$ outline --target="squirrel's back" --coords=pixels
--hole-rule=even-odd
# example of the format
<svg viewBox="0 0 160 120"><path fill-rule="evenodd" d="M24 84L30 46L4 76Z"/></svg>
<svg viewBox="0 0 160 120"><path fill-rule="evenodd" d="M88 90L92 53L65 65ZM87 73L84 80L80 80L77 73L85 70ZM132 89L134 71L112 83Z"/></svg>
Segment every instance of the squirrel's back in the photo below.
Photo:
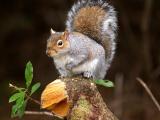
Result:
<svg viewBox="0 0 160 120"><path fill-rule="evenodd" d="M106 0L78 0L78 2L74 4L68 14L68 17L66 23L66 29L70 32L79 32L89 37L97 42L103 46L106 52L106 59L109 65L112 60L114 54L115 48L115 42L117 26L117 21L116 12L115 12L113 7L108 4Z"/></svg>

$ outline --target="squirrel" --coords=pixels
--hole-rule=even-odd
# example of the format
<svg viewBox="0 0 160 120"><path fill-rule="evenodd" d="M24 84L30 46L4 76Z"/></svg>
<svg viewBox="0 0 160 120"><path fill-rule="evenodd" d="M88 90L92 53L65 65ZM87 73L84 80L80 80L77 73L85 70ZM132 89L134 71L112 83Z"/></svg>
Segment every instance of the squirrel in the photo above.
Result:
<svg viewBox="0 0 160 120"><path fill-rule="evenodd" d="M80 0L73 5L71 9L68 13L66 24L66 30L63 32L57 32L51 29L51 34L47 42L47 48L46 53L48 56L53 58L56 68L59 72L61 77L70 77L76 75L81 75L84 77L96 79L103 79L105 76L114 56L116 45L116 40L117 20L116 13L113 7L106 2L106 0Z"/></svg>

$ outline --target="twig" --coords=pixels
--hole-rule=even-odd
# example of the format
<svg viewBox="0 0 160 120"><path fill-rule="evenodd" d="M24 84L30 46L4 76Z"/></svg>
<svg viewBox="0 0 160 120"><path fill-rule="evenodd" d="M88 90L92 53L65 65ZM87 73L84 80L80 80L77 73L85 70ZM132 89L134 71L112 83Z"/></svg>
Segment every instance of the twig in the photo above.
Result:
<svg viewBox="0 0 160 120"><path fill-rule="evenodd" d="M21 91L19 90L23 89L25 88L20 88L10 83L9 82L9 87L13 88L13 89Z"/></svg>
<svg viewBox="0 0 160 120"><path fill-rule="evenodd" d="M27 99L28 99L39 105L41 105L41 103L37 100L33 99L33 98L26 94Z"/></svg>
<svg viewBox="0 0 160 120"><path fill-rule="evenodd" d="M42 115L53 116L51 117L55 116L53 114L49 112L45 112L44 110L44 112L36 111L25 111L25 114L28 115Z"/></svg>
<svg viewBox="0 0 160 120"><path fill-rule="evenodd" d="M52 117L57 117L61 119L64 119L62 117L58 116L55 115L50 112L42 111L44 112L38 111L25 111L25 114L28 115L44 115Z"/></svg>
<svg viewBox="0 0 160 120"><path fill-rule="evenodd" d="M143 80L139 78L137 78L137 81L144 87L146 91L149 95L152 100L158 109L160 113L160 105L156 99L151 91Z"/></svg>
<svg viewBox="0 0 160 120"><path fill-rule="evenodd" d="M28 100L30 100L39 105L40 105L40 102L39 101L34 99L31 97L25 92L25 94ZM13 88L13 89L21 91L19 90L24 89L26 88L20 88L10 83L9 82L9 87Z"/></svg>
<svg viewBox="0 0 160 120"><path fill-rule="evenodd" d="M45 115L53 117L57 117L61 119L62 119L62 117L55 115L50 112L42 111L44 112L38 111L25 111L25 114L28 115ZM30 100L39 105L41 105L41 103L37 100L34 99L25 92L25 94L27 98L27 100ZM9 87L13 88L13 89L21 91L23 89L25 90L25 88L21 88L18 87L10 83L9 82Z"/></svg>

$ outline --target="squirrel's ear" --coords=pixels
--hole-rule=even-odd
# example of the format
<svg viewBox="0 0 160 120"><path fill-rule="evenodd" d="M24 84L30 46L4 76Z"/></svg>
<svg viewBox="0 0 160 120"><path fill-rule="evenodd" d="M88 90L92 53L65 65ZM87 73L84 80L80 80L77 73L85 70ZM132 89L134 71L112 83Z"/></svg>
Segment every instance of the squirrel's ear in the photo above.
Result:
<svg viewBox="0 0 160 120"><path fill-rule="evenodd" d="M51 28L50 31L51 34L55 34L57 32L55 31Z"/></svg>
<svg viewBox="0 0 160 120"><path fill-rule="evenodd" d="M69 33L66 29L63 33L63 37L66 41L69 35Z"/></svg>

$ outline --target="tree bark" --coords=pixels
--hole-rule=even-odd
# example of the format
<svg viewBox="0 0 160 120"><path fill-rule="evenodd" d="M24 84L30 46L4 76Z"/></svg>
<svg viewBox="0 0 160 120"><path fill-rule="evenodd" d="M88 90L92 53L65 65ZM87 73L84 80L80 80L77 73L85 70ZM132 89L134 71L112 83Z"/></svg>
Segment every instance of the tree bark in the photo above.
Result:
<svg viewBox="0 0 160 120"><path fill-rule="evenodd" d="M67 92L69 98L70 106L69 112L67 116L67 120L118 120L116 116L109 110L107 106L104 102L96 86L92 81L93 80L86 79L79 77L75 78L62 78L61 81L62 81L66 84L66 88Z"/></svg>

